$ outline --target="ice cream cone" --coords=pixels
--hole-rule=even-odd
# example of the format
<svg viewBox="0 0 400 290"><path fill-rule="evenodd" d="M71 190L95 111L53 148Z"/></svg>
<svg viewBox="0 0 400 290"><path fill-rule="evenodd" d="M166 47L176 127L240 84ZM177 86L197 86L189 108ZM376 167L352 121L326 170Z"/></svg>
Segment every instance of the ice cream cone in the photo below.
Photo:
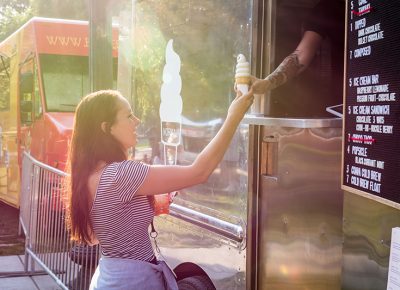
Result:
<svg viewBox="0 0 400 290"><path fill-rule="evenodd" d="M244 94L248 92L249 87L250 83L250 66L249 62L246 61L246 57L242 54L237 55L237 61L235 74L236 88Z"/></svg>
<svg viewBox="0 0 400 290"><path fill-rule="evenodd" d="M237 77L235 78L236 84L242 84L249 85L250 83L250 77Z"/></svg>

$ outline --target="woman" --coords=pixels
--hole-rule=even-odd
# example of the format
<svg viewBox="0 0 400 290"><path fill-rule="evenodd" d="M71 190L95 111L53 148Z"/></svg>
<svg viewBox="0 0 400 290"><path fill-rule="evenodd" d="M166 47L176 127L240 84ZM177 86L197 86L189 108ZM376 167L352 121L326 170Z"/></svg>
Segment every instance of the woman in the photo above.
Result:
<svg viewBox="0 0 400 290"><path fill-rule="evenodd" d="M149 237L148 228L154 216L152 195L170 192L205 182L221 160L239 123L254 99L251 93L242 96L238 95L229 108L227 119L216 136L190 166L168 166L156 165L150 166L136 161L128 160L128 150L136 144L136 128L140 121L133 114L127 101L119 92L108 90L89 94L79 103L76 112L68 163L69 176L67 217L72 239L90 244L99 243L102 251L102 257L92 279L90 289L177 289L176 282L166 265L156 260Z"/></svg>

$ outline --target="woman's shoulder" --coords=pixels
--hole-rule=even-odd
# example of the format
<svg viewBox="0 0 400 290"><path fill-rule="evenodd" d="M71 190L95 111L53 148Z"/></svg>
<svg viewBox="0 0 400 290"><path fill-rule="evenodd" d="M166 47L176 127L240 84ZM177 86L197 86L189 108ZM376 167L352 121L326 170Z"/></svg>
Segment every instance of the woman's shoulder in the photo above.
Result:
<svg viewBox="0 0 400 290"><path fill-rule="evenodd" d="M126 201L132 199L138 189L144 181L147 175L149 169L149 165L143 163L138 161L130 160L123 160L125 161L111 163L106 169L104 175L103 181L113 188L113 190L119 192L120 197L122 201Z"/></svg>
<svg viewBox="0 0 400 290"><path fill-rule="evenodd" d="M132 160L124 160L119 162L114 162L110 164L107 166L108 172L112 172L117 173L115 174L122 173L127 171L146 170L150 166L140 161Z"/></svg>
<svg viewBox="0 0 400 290"><path fill-rule="evenodd" d="M118 184L127 182L131 183L135 180L141 184L148 172L150 166L142 162L133 160L123 160L125 161L110 163L112 164L108 165L105 171L105 175L109 178L111 178L114 182Z"/></svg>

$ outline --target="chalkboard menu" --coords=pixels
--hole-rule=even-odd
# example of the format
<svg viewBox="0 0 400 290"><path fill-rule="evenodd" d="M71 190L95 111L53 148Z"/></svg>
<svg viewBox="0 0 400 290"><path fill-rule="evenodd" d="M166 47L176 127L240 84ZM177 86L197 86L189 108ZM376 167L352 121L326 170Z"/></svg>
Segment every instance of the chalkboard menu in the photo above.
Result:
<svg viewBox="0 0 400 290"><path fill-rule="evenodd" d="M372 198L396 207L400 206L400 0L348 0L347 5L347 40L345 78L344 125L343 168L343 189L365 195Z"/></svg>

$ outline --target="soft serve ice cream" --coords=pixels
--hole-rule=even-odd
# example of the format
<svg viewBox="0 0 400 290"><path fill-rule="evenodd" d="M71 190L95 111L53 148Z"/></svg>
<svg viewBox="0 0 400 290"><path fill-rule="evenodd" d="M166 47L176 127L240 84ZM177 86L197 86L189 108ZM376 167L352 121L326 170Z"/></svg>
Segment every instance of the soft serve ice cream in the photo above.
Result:
<svg viewBox="0 0 400 290"><path fill-rule="evenodd" d="M159 111L161 122L161 139L163 144L173 146L178 146L180 143L181 129L182 99L180 94L182 86L182 81L180 75L181 60L178 54L173 49L173 41L172 39L168 41L166 49L166 63L163 70L163 82L160 93L161 97L161 102Z"/></svg>
<svg viewBox="0 0 400 290"><path fill-rule="evenodd" d="M248 93L251 79L250 68L250 64L242 53L237 56L237 62L235 76L236 86L237 90L244 94ZM254 115L263 115L264 109L264 94L254 94L254 101L250 109L250 113Z"/></svg>
<svg viewBox="0 0 400 290"><path fill-rule="evenodd" d="M249 62L246 61L246 57L242 54L237 55L237 61L235 77L237 89L243 93L244 94L248 92L249 85L250 81L250 66Z"/></svg>

